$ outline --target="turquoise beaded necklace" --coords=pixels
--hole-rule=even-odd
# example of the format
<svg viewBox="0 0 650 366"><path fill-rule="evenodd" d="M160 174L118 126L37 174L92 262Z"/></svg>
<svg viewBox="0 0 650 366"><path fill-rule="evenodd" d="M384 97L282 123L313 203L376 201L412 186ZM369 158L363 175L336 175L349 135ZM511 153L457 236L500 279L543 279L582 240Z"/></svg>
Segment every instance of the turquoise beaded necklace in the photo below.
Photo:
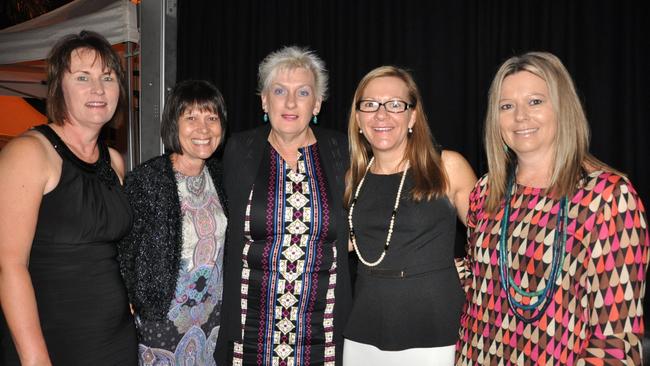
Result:
<svg viewBox="0 0 650 366"><path fill-rule="evenodd" d="M516 317L520 320L526 323L530 323L538 321L545 312L553 297L557 288L557 277L559 277L564 260L567 234L566 231L568 219L567 208L567 204L568 198L565 196L561 198L553 244L553 251L551 263L551 272L547 281L544 287L535 291L527 291L516 284L509 270L509 260L507 244L507 235L508 223L510 214L511 196L514 183L514 173L509 177L508 187L506 192L504 212L501 222L499 248L499 260L500 278L501 286L505 291L509 306ZM516 300L510 293L510 286L519 294L530 299L537 297L537 301L528 305L522 303ZM521 314L518 310L533 310L537 309L533 316L529 318ZM557 240L561 236L561 240Z"/></svg>

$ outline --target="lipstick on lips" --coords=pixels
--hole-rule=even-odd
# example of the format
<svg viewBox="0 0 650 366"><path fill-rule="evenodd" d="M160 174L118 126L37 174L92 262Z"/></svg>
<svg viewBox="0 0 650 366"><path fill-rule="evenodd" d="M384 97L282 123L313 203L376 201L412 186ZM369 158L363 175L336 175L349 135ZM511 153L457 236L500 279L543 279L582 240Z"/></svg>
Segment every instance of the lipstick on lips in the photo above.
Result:
<svg viewBox="0 0 650 366"><path fill-rule="evenodd" d="M537 132L538 128L525 128L527 129L522 129L514 131L515 134L520 135L529 135L534 133Z"/></svg>
<svg viewBox="0 0 650 366"><path fill-rule="evenodd" d="M107 104L106 102L98 101L90 101L85 103L85 106L92 108L101 108L106 106Z"/></svg>
<svg viewBox="0 0 650 366"><path fill-rule="evenodd" d="M288 120L292 120L290 121L296 120L298 119L298 115L294 114L282 114L283 119Z"/></svg>
<svg viewBox="0 0 650 366"><path fill-rule="evenodd" d="M191 139L192 143L198 145L205 145L209 144L210 140L211 139Z"/></svg>

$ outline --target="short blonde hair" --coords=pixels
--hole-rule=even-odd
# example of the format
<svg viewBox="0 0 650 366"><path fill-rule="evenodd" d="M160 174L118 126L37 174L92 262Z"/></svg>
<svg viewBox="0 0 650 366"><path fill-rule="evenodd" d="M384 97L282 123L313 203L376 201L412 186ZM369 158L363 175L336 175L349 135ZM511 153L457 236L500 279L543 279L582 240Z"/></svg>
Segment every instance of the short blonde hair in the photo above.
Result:
<svg viewBox="0 0 650 366"><path fill-rule="evenodd" d="M587 169L595 168L612 170L589 153L589 129L588 122L571 77L559 58L548 52L530 52L522 55L511 57L502 64L496 73L489 91L487 111L485 121L485 146L489 172L488 177L489 191L486 203L486 211L497 212L505 193L508 177L516 165L516 155L505 146L499 124L499 103L502 85L505 78L522 71L529 72L543 79L547 85L558 125L554 142L555 151L549 190L553 196L558 197L568 195L574 192Z"/></svg>
<svg viewBox="0 0 650 366"><path fill-rule="evenodd" d="M295 46L286 46L267 55L258 67L258 93L262 94L267 90L279 71L286 70L292 70L302 68L309 70L313 74L315 81L315 95L318 100L325 101L327 97L328 83L328 76L324 61L315 54L315 52L308 49Z"/></svg>

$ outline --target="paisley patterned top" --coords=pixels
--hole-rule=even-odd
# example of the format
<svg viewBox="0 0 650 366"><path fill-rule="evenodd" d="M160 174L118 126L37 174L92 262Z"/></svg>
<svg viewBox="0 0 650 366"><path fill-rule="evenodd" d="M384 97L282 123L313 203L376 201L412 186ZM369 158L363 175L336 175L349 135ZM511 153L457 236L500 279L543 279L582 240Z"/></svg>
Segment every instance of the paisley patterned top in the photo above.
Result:
<svg viewBox="0 0 650 366"><path fill-rule="evenodd" d="M495 215L486 214L483 206L488 193L487 175L480 179L470 196L470 210L468 214L468 256L462 264L461 271L467 295L467 302L463 311L457 346L457 365L588 365L641 364L641 337L644 331L643 302L649 239L644 207L632 185L625 177L610 172L596 171L583 178L581 187L568 201L568 220L564 262L556 282L558 286L544 314L537 321L527 324L515 317L500 283L499 266L499 234L504 211L503 204ZM518 286L529 291L543 288L550 275L550 266L559 201L551 198L546 190L516 185L512 195L507 240L509 272ZM511 288L510 294L519 302L534 303L538 298L524 299ZM536 311L527 310L523 315L530 318Z"/></svg>
<svg viewBox="0 0 650 366"><path fill-rule="evenodd" d="M244 247L241 289L241 315L242 339L234 345L234 365L273 365L284 366L335 365L335 345L333 340L334 292L336 281L336 249L332 234L329 207L329 189L316 144L299 149L296 171L290 169L280 155L273 149L262 163L249 200L245 224L245 233L248 240Z"/></svg>
<svg viewBox="0 0 650 366"><path fill-rule="evenodd" d="M219 329L223 284L223 264L224 244L227 221L210 175L206 166L199 176L186 176L178 172L175 172L182 214L183 239L180 268L174 298L170 300L170 308L166 319L162 321L151 321L138 318L138 331L140 339L139 353L140 365L216 365L213 356Z"/></svg>

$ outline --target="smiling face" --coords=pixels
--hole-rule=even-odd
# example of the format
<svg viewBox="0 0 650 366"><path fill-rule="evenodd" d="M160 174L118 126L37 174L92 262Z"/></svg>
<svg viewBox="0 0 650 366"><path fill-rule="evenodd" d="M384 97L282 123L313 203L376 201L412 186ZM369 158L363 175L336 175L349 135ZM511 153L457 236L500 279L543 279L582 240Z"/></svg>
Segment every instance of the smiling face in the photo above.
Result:
<svg viewBox="0 0 650 366"><path fill-rule="evenodd" d="M380 106L376 112L368 112L356 111L356 120L365 137L370 144L375 156L383 155L395 160L403 158L408 140L408 130L415 122L416 113L412 108L400 113L391 113L386 111L385 106ZM413 103L409 96L407 84L399 78L390 76L391 77L381 77L371 80L361 94L360 100L384 103L395 100Z"/></svg>
<svg viewBox="0 0 650 366"><path fill-rule="evenodd" d="M541 78L527 71L520 71L505 78L502 83L499 104L499 124L501 135L504 141L516 154L519 159L526 158L552 162L554 157L554 143L558 128L556 116L546 82Z"/></svg>
<svg viewBox="0 0 650 366"><path fill-rule="evenodd" d="M111 70L102 68L102 63L95 51L86 49L78 49L71 52L70 63L70 70L64 73L61 84L67 113L67 122L77 125L92 125L100 127L110 120L115 112L119 98L120 88L116 74Z"/></svg>
<svg viewBox="0 0 650 366"><path fill-rule="evenodd" d="M263 110L268 113L270 122L273 130L277 133L289 136L301 134L307 129L312 116L318 114L320 110L321 100L316 98L315 89L315 80L312 72L304 68L297 68L295 69L286 69L278 71L274 79L270 84L268 89L262 93L261 97Z"/></svg>
<svg viewBox="0 0 650 366"><path fill-rule="evenodd" d="M204 160L210 157L218 147L222 136L222 128L218 114L208 110L200 110L194 106L188 108L179 116L178 123L178 135L181 148L183 154L179 154L178 159L182 159L186 163L202 164Z"/></svg>

